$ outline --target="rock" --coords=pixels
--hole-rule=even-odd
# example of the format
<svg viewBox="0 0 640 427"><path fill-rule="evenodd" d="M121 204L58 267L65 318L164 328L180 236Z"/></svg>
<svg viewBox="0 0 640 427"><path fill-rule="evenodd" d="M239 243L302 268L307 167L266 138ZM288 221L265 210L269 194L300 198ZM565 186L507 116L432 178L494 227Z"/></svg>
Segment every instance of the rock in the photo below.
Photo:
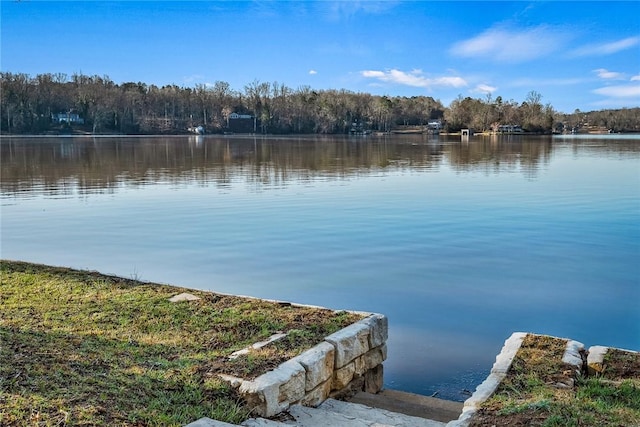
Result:
<svg viewBox="0 0 640 427"><path fill-rule="evenodd" d="M368 324L370 328L369 341L369 348L375 348L385 344L388 338L388 319L386 316L379 314L374 314L369 317L363 320L362 322Z"/></svg>
<svg viewBox="0 0 640 427"><path fill-rule="evenodd" d="M334 346L327 342L323 342L293 359L305 368L305 390L308 391L315 389L319 384L323 383L331 378L333 374L335 359L335 350Z"/></svg>
<svg viewBox="0 0 640 427"><path fill-rule="evenodd" d="M301 400L305 394L305 370L301 365L293 360L285 362L275 369L257 378L253 381L244 381L239 388L239 392L255 413L263 417L271 417L287 409L291 403Z"/></svg>
<svg viewBox="0 0 640 427"><path fill-rule="evenodd" d="M367 371L364 376L365 383L364 386L364 391L368 393L375 394L381 391L383 387L384 380L383 379L383 365L379 364L374 368Z"/></svg>
<svg viewBox="0 0 640 427"><path fill-rule="evenodd" d="M244 379L236 377L231 375L223 374L218 374L218 377L227 383L233 388L239 388L242 384L244 381Z"/></svg>
<svg viewBox="0 0 640 427"><path fill-rule="evenodd" d="M562 359L562 362L574 366L577 375L582 372L583 362L581 352L584 351L584 345L577 341L573 340L569 340L566 345L565 352Z"/></svg>
<svg viewBox="0 0 640 427"><path fill-rule="evenodd" d="M333 383L329 380L319 385L313 390L309 391L305 396L299 403L305 406L311 406L315 407L319 405L323 402L329 397L331 390L331 383Z"/></svg>
<svg viewBox="0 0 640 427"><path fill-rule="evenodd" d="M590 375L602 372L604 368L603 364L605 356L609 349L608 347L602 346L593 346L588 349L587 364L588 370Z"/></svg>
<svg viewBox="0 0 640 427"><path fill-rule="evenodd" d="M201 298L191 294L187 293L179 293L181 294L176 295L169 299L170 302L174 303L184 301L193 301L200 300Z"/></svg>
<svg viewBox="0 0 640 427"><path fill-rule="evenodd" d="M251 350L257 350L283 338L287 336L287 334L281 332L277 332L269 337L268 339L260 342L255 343L248 347L237 351L232 353L228 358L228 359L232 360L236 359L241 356L249 354Z"/></svg>
<svg viewBox="0 0 640 427"><path fill-rule="evenodd" d="M362 357L366 370L372 369L379 365L381 365L387 356L387 347L385 343L384 345L374 348L368 352L363 355Z"/></svg>
<svg viewBox="0 0 640 427"><path fill-rule="evenodd" d="M370 349L369 344L369 336L371 328L369 324L362 321L360 321L338 331L326 337L325 340L334 346L336 351L335 356L335 367L340 369L358 357L364 354Z"/></svg>
<svg viewBox="0 0 640 427"><path fill-rule="evenodd" d="M333 377L332 390L340 390L346 387L352 380L354 376L356 369L355 362L352 362L347 365L341 368L337 369L334 373Z"/></svg>

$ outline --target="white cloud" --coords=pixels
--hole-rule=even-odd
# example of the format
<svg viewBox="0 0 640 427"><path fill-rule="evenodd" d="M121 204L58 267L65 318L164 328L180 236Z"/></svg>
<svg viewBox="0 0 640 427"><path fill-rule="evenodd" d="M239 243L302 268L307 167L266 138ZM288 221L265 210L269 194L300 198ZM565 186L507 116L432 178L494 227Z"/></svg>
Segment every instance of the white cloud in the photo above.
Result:
<svg viewBox="0 0 640 427"><path fill-rule="evenodd" d="M640 75L634 75L636 76L632 76L630 80L631 81L640 81Z"/></svg>
<svg viewBox="0 0 640 427"><path fill-rule="evenodd" d="M599 77L603 79L623 79L624 75L621 73L611 71L601 68L599 69L593 70L598 76Z"/></svg>
<svg viewBox="0 0 640 427"><path fill-rule="evenodd" d="M609 86L600 88L593 90L593 93L609 97L620 98L630 98L637 97L640 102L640 85L618 85L616 86Z"/></svg>
<svg viewBox="0 0 640 427"><path fill-rule="evenodd" d="M599 56L613 54L633 47L640 44L640 37L631 37L612 42L606 43L585 45L573 52L573 56Z"/></svg>
<svg viewBox="0 0 640 427"><path fill-rule="evenodd" d="M463 78L455 76L432 78L424 77L422 70L414 70L407 72L395 69L385 71L373 70L367 70L360 72L363 77L375 79L383 82L403 85L415 87L430 88L435 86L460 87L467 86L467 82Z"/></svg>
<svg viewBox="0 0 640 427"><path fill-rule="evenodd" d="M385 80L385 76L386 76L385 72L381 71L370 70L366 70L361 72L361 74L365 77L372 78L376 78L381 80Z"/></svg>
<svg viewBox="0 0 640 427"><path fill-rule="evenodd" d="M492 86L484 84L478 84L472 91L472 92L477 93L489 94L494 93L497 89L497 87Z"/></svg>
<svg viewBox="0 0 640 427"><path fill-rule="evenodd" d="M463 78L459 77L440 77L442 78L432 79L431 81L431 85L441 86L462 87L467 86L467 82Z"/></svg>
<svg viewBox="0 0 640 427"><path fill-rule="evenodd" d="M455 56L472 58L477 57L491 59L503 62L522 62L536 59L548 55L562 47L568 39L569 35L557 29L545 25L522 30L515 30L497 26L489 29L475 37L454 44L450 51Z"/></svg>
<svg viewBox="0 0 640 427"><path fill-rule="evenodd" d="M318 74L317 73L317 71L313 69L311 69L310 71L309 69L309 74L312 75Z"/></svg>

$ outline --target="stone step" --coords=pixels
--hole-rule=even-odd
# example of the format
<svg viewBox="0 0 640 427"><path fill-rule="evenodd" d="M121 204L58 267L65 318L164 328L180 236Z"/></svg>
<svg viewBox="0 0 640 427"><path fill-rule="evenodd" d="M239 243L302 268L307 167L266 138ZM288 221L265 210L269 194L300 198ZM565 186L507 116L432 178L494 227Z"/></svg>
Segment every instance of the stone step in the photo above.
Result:
<svg viewBox="0 0 640 427"><path fill-rule="evenodd" d="M397 427L441 427L446 426L444 422L409 415L380 408L373 408L373 407L357 403L341 401L333 399L328 399L320 405L318 409L322 409L336 413L348 415L369 422L373 422L376 426L381 425L387 425Z"/></svg>
<svg viewBox="0 0 640 427"><path fill-rule="evenodd" d="M283 422L289 427L293 425L299 427L322 427L333 426L356 427L371 427L372 422L360 419L350 414L337 413L330 410L322 409L321 407L315 408L307 407L299 405L292 405L287 412L295 419ZM391 427L386 424L379 427Z"/></svg>
<svg viewBox="0 0 640 427"><path fill-rule="evenodd" d="M283 422L277 421L261 418L250 418L239 424L244 427L291 427L291 424L286 424Z"/></svg>
<svg viewBox="0 0 640 427"><path fill-rule="evenodd" d="M183 427L237 427L236 425L212 419L207 417L204 417L188 424Z"/></svg>
<svg viewBox="0 0 640 427"><path fill-rule="evenodd" d="M463 403L394 390L386 389L376 394L359 392L348 401L363 404L371 407L385 409L391 411L413 416L425 418L442 422L447 422L458 419L463 409Z"/></svg>
<svg viewBox="0 0 640 427"><path fill-rule="evenodd" d="M429 419L422 416L413 416L380 408L376 408L362 404L328 399L318 407L314 408L297 405L292 405L285 416L281 417L283 421L278 421L261 418L252 418L244 421L240 426L249 427L288 427L292 426L305 427L325 427L329 426L352 427L444 427L446 423L439 420ZM404 399L404 406L414 410L419 413L424 414L415 408L420 408L419 401L412 406L406 402L417 399L415 395L405 396L392 393L385 397L388 403L390 396L395 396L396 405ZM202 418L186 427L227 427L229 424L216 421L206 418ZM454 411L455 415L452 419L456 418L459 413ZM361 399L371 398L362 395Z"/></svg>
<svg viewBox="0 0 640 427"><path fill-rule="evenodd" d="M329 426L352 427L444 427L446 423L438 421L398 413L378 408L374 408L360 404L328 399L316 408L312 408L299 405L292 405L288 412L290 419L282 421L276 421L259 418L247 420L241 424L246 427L286 427L290 426L307 427L325 427Z"/></svg>

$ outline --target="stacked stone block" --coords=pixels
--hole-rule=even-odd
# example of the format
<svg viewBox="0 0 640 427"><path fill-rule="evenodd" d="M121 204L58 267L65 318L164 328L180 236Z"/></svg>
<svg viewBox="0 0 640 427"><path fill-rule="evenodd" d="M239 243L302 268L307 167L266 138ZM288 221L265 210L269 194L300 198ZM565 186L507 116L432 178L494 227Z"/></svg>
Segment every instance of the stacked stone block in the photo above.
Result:
<svg viewBox="0 0 640 427"><path fill-rule="evenodd" d="M360 391L375 393L382 389L383 381L383 362L387 355L386 341L388 337L388 320L384 315L372 314L367 317L329 336L320 344L252 381L226 377L232 385L239 386L239 392L257 416L270 417L286 410L293 404L301 404L307 406L317 406L328 398L348 395Z"/></svg>

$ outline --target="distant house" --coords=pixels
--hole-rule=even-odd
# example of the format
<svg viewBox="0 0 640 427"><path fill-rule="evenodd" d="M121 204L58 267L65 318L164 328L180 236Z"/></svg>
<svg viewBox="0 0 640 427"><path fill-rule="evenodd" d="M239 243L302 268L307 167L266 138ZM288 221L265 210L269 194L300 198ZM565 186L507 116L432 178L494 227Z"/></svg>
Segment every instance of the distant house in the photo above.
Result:
<svg viewBox="0 0 640 427"><path fill-rule="evenodd" d="M189 132L194 133L198 135L202 135L205 133L205 129L202 125L195 127L189 127L188 130Z"/></svg>
<svg viewBox="0 0 640 427"><path fill-rule="evenodd" d="M229 119L233 120L240 119L252 119L253 117L252 115L244 114L239 114L234 112L229 115Z"/></svg>
<svg viewBox="0 0 640 427"><path fill-rule="evenodd" d="M355 135L366 135L370 133L370 132L367 128L366 130L364 123L360 122L356 120L351 125L349 133Z"/></svg>
<svg viewBox="0 0 640 427"><path fill-rule="evenodd" d="M517 125L510 124L506 125L499 125L498 128L498 133L522 133L524 132L521 126Z"/></svg>
<svg viewBox="0 0 640 427"><path fill-rule="evenodd" d="M84 119L79 116L79 114L70 112L64 112L60 113L52 113L52 121L57 123L80 124L84 124Z"/></svg>
<svg viewBox="0 0 640 427"><path fill-rule="evenodd" d="M229 114L227 122L227 127L230 132L241 133L255 133L257 124L254 116L247 114L239 114L234 112L234 113Z"/></svg>
<svg viewBox="0 0 640 427"><path fill-rule="evenodd" d="M439 131L443 128L441 120L430 120L427 125L427 128L430 130L435 131Z"/></svg>

